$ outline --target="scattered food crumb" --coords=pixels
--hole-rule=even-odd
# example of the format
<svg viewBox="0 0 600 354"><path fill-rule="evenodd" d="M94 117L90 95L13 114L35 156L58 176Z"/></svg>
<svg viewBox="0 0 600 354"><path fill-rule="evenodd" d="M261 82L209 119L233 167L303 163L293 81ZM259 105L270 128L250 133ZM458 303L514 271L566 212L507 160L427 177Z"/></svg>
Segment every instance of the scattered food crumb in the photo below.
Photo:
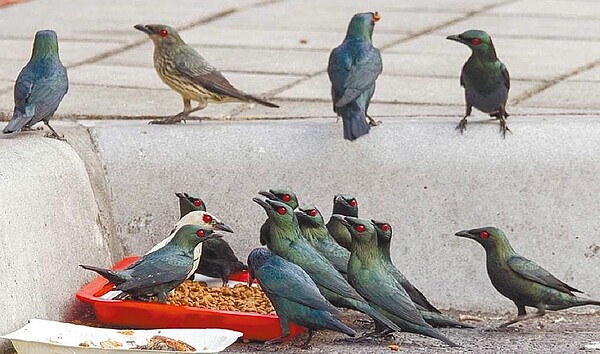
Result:
<svg viewBox="0 0 600 354"><path fill-rule="evenodd" d="M119 342L111 339L110 339L100 342L100 346L104 349L114 349L123 347L122 343Z"/></svg>
<svg viewBox="0 0 600 354"><path fill-rule="evenodd" d="M117 332L124 335L126 335L130 336L134 334L134 331L130 329L128 330L122 330Z"/></svg>
<svg viewBox="0 0 600 354"><path fill-rule="evenodd" d="M392 351L398 351L399 349L399 345L397 344L392 344L387 347Z"/></svg>
<svg viewBox="0 0 600 354"><path fill-rule="evenodd" d="M90 344L86 341L82 342L77 346L82 347L90 347Z"/></svg>
<svg viewBox="0 0 600 354"><path fill-rule="evenodd" d="M459 317L460 321L469 321L482 322L485 320L482 318L477 316L467 315L462 315L462 313Z"/></svg>
<svg viewBox="0 0 600 354"><path fill-rule="evenodd" d="M308 40L306 39L300 39L299 42L301 44L307 44L308 42Z"/></svg>
<svg viewBox="0 0 600 354"><path fill-rule="evenodd" d="M565 322L566 321L565 317L561 317L553 321L554 323L558 323Z"/></svg>
<svg viewBox="0 0 600 354"><path fill-rule="evenodd" d="M251 343L250 342L250 340L248 339L244 339L241 341L245 344Z"/></svg>

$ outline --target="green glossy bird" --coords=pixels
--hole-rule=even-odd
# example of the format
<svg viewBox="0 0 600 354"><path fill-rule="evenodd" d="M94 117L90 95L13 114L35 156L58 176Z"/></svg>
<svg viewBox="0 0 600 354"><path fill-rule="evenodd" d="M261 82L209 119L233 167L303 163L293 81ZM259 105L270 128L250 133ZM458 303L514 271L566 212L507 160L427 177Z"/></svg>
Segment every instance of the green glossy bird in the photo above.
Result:
<svg viewBox="0 0 600 354"><path fill-rule="evenodd" d="M207 211L204 201L200 198L188 195L187 193L176 193L176 195L179 199L180 213L180 218L192 211Z"/></svg>
<svg viewBox="0 0 600 354"><path fill-rule="evenodd" d="M338 244L329 233L322 216L319 210L314 206L301 206L295 211L302 234L307 241L322 255L346 278L348 264L350 256L350 252Z"/></svg>
<svg viewBox="0 0 600 354"><path fill-rule="evenodd" d="M96 272L116 285L115 290L121 291L135 298L141 298L157 296L159 302L166 303L166 294L178 286L187 279L194 266L194 251L198 245L206 240L222 236L203 226L185 225L180 228L168 244L156 251L145 255L139 260L124 270L117 270L105 269L87 265L80 265L82 268Z"/></svg>
<svg viewBox="0 0 600 354"><path fill-rule="evenodd" d="M334 217L335 214L346 216L358 217L358 204L356 198L351 195L336 194L333 199L333 207L332 216L326 225L330 234L339 245L350 251L352 242L350 234L345 226L341 223L339 219Z"/></svg>
<svg viewBox="0 0 600 354"><path fill-rule="evenodd" d="M516 318L500 325L500 327L505 327L517 322L545 315L547 309L553 311L579 306L592 305L600 305L599 301L578 297L572 292L581 292L558 279L549 272L534 262L521 256L513 249L504 233L500 229L493 227L485 227L477 229L465 230L456 233L456 236L468 238L476 241L484 247L486 254L486 264L489 277L493 285L500 293L514 302L517 307L518 313ZM538 311L534 314L527 314L526 307L535 307Z"/></svg>
<svg viewBox="0 0 600 354"><path fill-rule="evenodd" d="M264 200L253 197L253 201L263 207L271 221L269 230L270 244L271 250L281 257L301 267L312 279L316 284L324 297L335 306L349 308L364 313L381 322L393 330L400 331L399 327L368 304L344 278L327 259L315 250L302 235L294 212L290 206L283 202L268 199Z"/></svg>
<svg viewBox="0 0 600 354"><path fill-rule="evenodd" d="M465 90L466 112L456 129L462 133L466 130L467 118L471 113L473 107L496 118L500 121L500 133L505 137L507 131L511 132L505 123L509 115L506 111L506 104L510 87L510 78L507 68L498 58L491 38L486 32L479 30L469 30L457 35L451 35L446 38L467 45L473 53L462 68L460 82Z"/></svg>
<svg viewBox="0 0 600 354"><path fill-rule="evenodd" d="M279 188L277 189L270 189L267 191L260 191L259 194L264 196L269 199L273 200L277 200L288 204L291 208L295 210L299 205L298 200L296 194L292 190L284 188ZM263 224L260 229L260 241L261 245L269 247L270 240L269 239L269 232L270 222L268 217Z"/></svg>
<svg viewBox="0 0 600 354"><path fill-rule="evenodd" d="M268 344L279 342L290 335L289 321L308 329L309 333L306 342L301 346L304 348L308 347L315 330L326 329L340 332L354 337L356 332L335 317L340 315L339 310L326 300L320 292L315 283L301 267L278 256L267 248L256 248L248 255L248 263L250 271L250 285L255 277L262 289L270 300L278 316L282 330L281 336L266 342Z"/></svg>
<svg viewBox="0 0 600 354"><path fill-rule="evenodd" d="M392 262L390 251L390 246L392 235L392 226L386 222L371 220L377 233L377 244L380 256L386 269L395 280L401 285L422 315L426 322L435 327L450 327L475 328L471 325L457 321L443 314L427 300L427 299L404 275Z"/></svg>
<svg viewBox="0 0 600 354"><path fill-rule="evenodd" d="M277 105L240 91L231 85L221 72L211 65L195 50L183 41L175 29L167 25L153 24L146 25L138 24L134 28L147 34L154 44L154 66L159 76L164 83L182 96L184 107L182 112L174 116L161 120L157 120L150 122L156 124L168 124L179 123L192 112L204 109L210 103L247 102L254 102L267 107L278 108ZM198 101L198 106L192 110L191 101Z"/></svg>
<svg viewBox="0 0 600 354"><path fill-rule="evenodd" d="M351 217L335 215L348 229L352 238L351 256L348 268L348 279L350 283L370 304L400 327L402 331L419 334L438 339L451 346L457 346L454 342L442 335L424 320L420 312L399 283L392 277L383 261L378 249L377 240L377 235L374 225L368 220Z"/></svg>
<svg viewBox="0 0 600 354"><path fill-rule="evenodd" d="M49 124L50 119L58 108L69 87L66 68L62 65L59 55L58 41L56 32L49 30L43 30L36 33L31 57L29 61L20 72L14 86L14 101L15 105L12 118L3 130L3 133L11 133L29 129L37 123L42 122L53 132L45 136L61 140L65 140L63 136L58 134Z"/></svg>

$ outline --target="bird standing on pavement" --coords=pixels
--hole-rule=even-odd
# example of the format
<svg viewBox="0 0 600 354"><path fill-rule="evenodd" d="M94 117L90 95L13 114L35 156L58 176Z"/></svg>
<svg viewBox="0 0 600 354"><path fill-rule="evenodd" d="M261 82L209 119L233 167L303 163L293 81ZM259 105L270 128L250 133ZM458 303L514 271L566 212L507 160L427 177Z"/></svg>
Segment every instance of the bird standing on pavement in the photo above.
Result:
<svg viewBox="0 0 600 354"><path fill-rule="evenodd" d="M473 107L496 118L500 121L500 133L505 137L507 131L511 132L505 123L509 115L506 111L506 104L510 87L510 78L507 68L498 58L490 36L486 32L479 30L470 30L457 35L451 35L446 38L464 44L471 49L472 54L462 68L460 83L465 89L466 113L456 128L462 133L466 130L467 118L471 113Z"/></svg>
<svg viewBox="0 0 600 354"><path fill-rule="evenodd" d="M337 115L342 117L344 134L344 138L348 140L354 140L368 133L371 125L378 125L368 114L369 105L375 90L375 82L383 68L381 56L379 50L372 45L372 36L375 23L380 19L379 13L360 13L353 16L348 27L346 36L343 42L331 52L328 65L328 74L332 85L331 92L333 104L333 110Z"/></svg>
<svg viewBox="0 0 600 354"><path fill-rule="evenodd" d="M221 236L206 227L190 225L186 225L179 229L169 243L157 251L145 255L136 262L124 270L114 270L85 265L79 265L85 269L95 271L116 285L115 289L123 292L135 298L140 298L157 296L160 303L166 303L166 294L181 284L192 270L194 259L194 250L201 243L209 239Z"/></svg>
<svg viewBox="0 0 600 354"><path fill-rule="evenodd" d="M183 120L192 112L204 109L210 103L243 102L254 102L269 107L278 108L277 105L240 91L231 85L221 72L207 62L199 53L184 42L174 28L166 25L154 24L145 25L137 24L134 28L147 34L154 43L154 66L159 76L164 83L182 96L184 107L182 112L174 116L161 120L150 121L154 124L171 124L178 123ZM192 110L191 101L198 101L198 106Z"/></svg>
<svg viewBox="0 0 600 354"><path fill-rule="evenodd" d="M341 314L339 310L325 299L310 276L299 266L282 258L266 248L256 248L248 255L248 263L250 271L250 277L249 284L255 278L273 305L279 318L282 333L280 337L267 341L266 345L278 342L289 336L289 321L304 327L309 331L307 340L303 345L304 349L308 346L315 330L326 329L341 332L353 337L357 333L334 316Z"/></svg>
<svg viewBox="0 0 600 354"><path fill-rule="evenodd" d="M68 78L66 69L60 61L57 34L51 30L43 30L36 33L31 57L29 61L22 69L15 83L14 90L14 99L15 105L12 118L4 129L2 133L10 133L22 130L30 130L32 126L42 121L53 132L45 136L64 140L64 137L60 135L49 125L49 121L57 109L68 90Z"/></svg>
<svg viewBox="0 0 600 354"><path fill-rule="evenodd" d="M489 277L493 285L500 293L514 302L518 310L518 317L500 325L500 327L505 327L517 322L543 316L547 310L559 310L577 306L594 305L600 306L600 302L576 296L572 292L581 292L558 279L549 272L534 262L521 256L513 249L504 233L500 229L493 227L484 227L479 229L464 230L456 233L456 236L468 238L476 241L484 247L486 254L486 264ZM538 311L534 314L527 314L525 307L535 307Z"/></svg>
<svg viewBox="0 0 600 354"><path fill-rule="evenodd" d="M350 251L352 242L352 240L349 232L339 219L334 217L336 214L345 216L358 217L358 203L355 196L349 195L338 194L334 196L332 216L326 225L329 232L339 245Z"/></svg>

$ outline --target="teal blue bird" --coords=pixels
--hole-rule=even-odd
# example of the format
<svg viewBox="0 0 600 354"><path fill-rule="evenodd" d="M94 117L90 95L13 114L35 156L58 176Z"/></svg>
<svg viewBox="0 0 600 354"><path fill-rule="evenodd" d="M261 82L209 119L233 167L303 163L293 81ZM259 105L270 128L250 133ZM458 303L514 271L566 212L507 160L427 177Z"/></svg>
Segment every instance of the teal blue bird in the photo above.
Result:
<svg viewBox="0 0 600 354"><path fill-rule="evenodd" d="M317 286L307 273L300 267L282 258L266 248L256 248L248 256L248 262L250 273L250 284L256 279L271 302L279 318L282 333L280 337L267 341L266 344L278 343L290 335L289 321L308 329L308 337L303 347L308 347L315 330L326 329L340 332L353 337L356 335L355 331L335 317L340 315L339 310L326 300L320 292Z"/></svg>
<svg viewBox="0 0 600 354"><path fill-rule="evenodd" d="M136 298L144 298L157 296L159 302L166 303L166 294L178 286L187 279L194 266L194 250L201 243L210 239L221 237L221 235L215 233L208 227L187 224L181 227L170 241L163 247L144 256L124 270L114 270L85 265L79 265L85 269L94 271L116 285L115 289Z"/></svg>
<svg viewBox="0 0 600 354"><path fill-rule="evenodd" d="M4 129L3 133L11 133L23 130L29 130L36 124L42 121L53 132L45 136L64 140L64 137L60 135L50 126L49 122L68 90L68 78L66 69L60 61L57 34L50 29L36 32L31 58L19 74L14 87L14 99L15 105L12 118Z"/></svg>
<svg viewBox="0 0 600 354"><path fill-rule="evenodd" d="M335 215L358 217L358 202L354 196L350 195L336 194L333 199L333 208L332 215L326 226L330 234L340 246L350 251L352 242L350 234L346 227L345 227Z"/></svg>
<svg viewBox="0 0 600 354"><path fill-rule="evenodd" d="M378 13L367 12L354 15L349 24L345 38L341 45L335 48L330 54L328 66L328 74L332 85L331 92L333 104L333 110L337 115L342 117L343 124L344 138L348 140L354 140L368 133L370 129L367 118L372 126L378 124L367 114L371 99L375 91L375 81L383 70L383 66L380 51L372 45L372 36L375 24L380 18Z"/></svg>
<svg viewBox="0 0 600 354"><path fill-rule="evenodd" d="M264 196L269 199L283 202L290 206L294 210L298 207L299 203L296 194L292 190L284 188L279 188L277 189L270 189L267 191L259 191L259 194ZM270 238L269 236L270 220L266 219L260 229L260 241L261 245L266 246L270 249Z"/></svg>

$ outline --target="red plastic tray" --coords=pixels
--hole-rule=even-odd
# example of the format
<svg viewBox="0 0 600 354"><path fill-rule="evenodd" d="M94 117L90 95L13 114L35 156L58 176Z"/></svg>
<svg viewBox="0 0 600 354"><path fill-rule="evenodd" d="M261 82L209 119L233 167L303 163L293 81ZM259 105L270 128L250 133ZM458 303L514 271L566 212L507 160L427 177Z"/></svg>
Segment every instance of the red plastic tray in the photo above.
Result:
<svg viewBox="0 0 600 354"><path fill-rule="evenodd" d="M234 330L244 333L242 339L261 341L272 339L282 335L277 315L267 315L229 311L212 310L199 308L129 300L112 300L99 298L111 290L114 285L102 277L98 277L78 291L76 296L80 301L92 304L97 317L100 322L107 325L131 328L147 329L160 328L218 328ZM114 265L112 269L124 269L140 257L127 257ZM231 276L229 280L247 282L249 278L248 272L242 272ZM290 338L305 331L305 328L290 323Z"/></svg>

